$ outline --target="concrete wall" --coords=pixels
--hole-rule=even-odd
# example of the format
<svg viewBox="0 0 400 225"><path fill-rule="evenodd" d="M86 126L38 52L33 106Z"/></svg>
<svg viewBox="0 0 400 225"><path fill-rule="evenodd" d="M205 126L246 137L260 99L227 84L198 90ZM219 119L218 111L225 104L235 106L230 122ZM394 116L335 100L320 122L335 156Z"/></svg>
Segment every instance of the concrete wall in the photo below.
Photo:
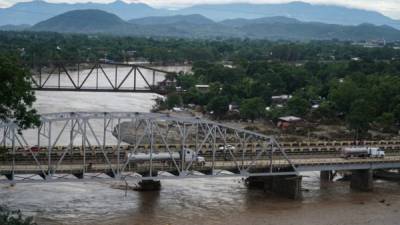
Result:
<svg viewBox="0 0 400 225"><path fill-rule="evenodd" d="M328 182L333 180L334 176L333 171L321 171L320 174L320 181L323 182Z"/></svg>
<svg viewBox="0 0 400 225"><path fill-rule="evenodd" d="M350 184L351 189L355 190L364 191L372 191L373 189L373 171L370 169L366 170L353 170L352 173L351 177Z"/></svg>
<svg viewBox="0 0 400 225"><path fill-rule="evenodd" d="M261 189L265 191L269 191L288 198L293 199L299 199L301 196L301 186L302 176L289 175L291 176L276 176L254 177L250 177L246 179L247 186L251 189Z"/></svg>
<svg viewBox="0 0 400 225"><path fill-rule="evenodd" d="M157 191L161 189L161 183L160 181L150 180L143 180L138 183L138 187L135 189L138 191Z"/></svg>

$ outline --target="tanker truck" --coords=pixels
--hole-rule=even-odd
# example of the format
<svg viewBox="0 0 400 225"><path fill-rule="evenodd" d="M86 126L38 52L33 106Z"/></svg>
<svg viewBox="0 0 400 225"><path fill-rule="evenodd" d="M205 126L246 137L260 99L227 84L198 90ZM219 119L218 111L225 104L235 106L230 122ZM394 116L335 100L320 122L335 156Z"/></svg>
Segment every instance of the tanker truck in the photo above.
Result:
<svg viewBox="0 0 400 225"><path fill-rule="evenodd" d="M341 150L341 155L343 158L358 157L364 157L379 158L383 158L385 155L385 153L383 149L376 147L346 147Z"/></svg>
<svg viewBox="0 0 400 225"><path fill-rule="evenodd" d="M153 152L150 156L150 152L144 153L128 153L128 155L127 156L130 162L140 163L150 161L150 158L152 158L153 162L156 161L168 162L168 161L172 162L172 158L173 159L178 162L184 159L184 162L188 163L189 162L200 165L204 165L205 163L205 158L196 154L196 152L190 149L184 149L184 151L174 152L176 151L170 153L168 152L163 152L157 153Z"/></svg>

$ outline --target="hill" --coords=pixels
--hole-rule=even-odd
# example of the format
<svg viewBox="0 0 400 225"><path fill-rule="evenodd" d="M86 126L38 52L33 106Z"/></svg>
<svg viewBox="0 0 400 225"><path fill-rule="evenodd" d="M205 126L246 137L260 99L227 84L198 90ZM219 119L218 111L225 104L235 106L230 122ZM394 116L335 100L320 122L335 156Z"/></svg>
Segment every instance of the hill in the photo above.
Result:
<svg viewBox="0 0 400 225"><path fill-rule="evenodd" d="M227 26L236 27L241 27L246 25L257 24L273 24L277 23L288 24L297 24L302 22L298 20L291 18L280 16L276 16L274 17L266 17L254 19L247 19L241 18L224 20L220 22L222 24Z"/></svg>
<svg viewBox="0 0 400 225"><path fill-rule="evenodd" d="M218 4L208 5L202 4L178 10L158 9L154 8L142 3L127 3L118 0L114 2L105 4L97 3L77 3L73 4L59 3L50 3L40 0L35 0L31 2L24 2L18 3L8 8L0 9L0 26L9 24L14 25L27 24L32 25L68 11L88 9L96 9L105 11L116 15L124 20L128 20L146 17L155 17L175 15L188 15L199 14L215 21L219 21L238 18L249 19L268 17L286 17L295 19L306 22L318 22L331 24L348 25L358 25L364 23L368 23L376 25L387 25L395 28L400 29L400 21L392 19L378 12L328 5L311 4L300 2L295 2L279 4L250 4L244 3Z"/></svg>
<svg viewBox="0 0 400 225"><path fill-rule="evenodd" d="M127 22L113 14L98 10L78 10L65 13L34 25L30 30L37 31L47 31L77 33L105 33L115 35L146 36L151 37L205 38L240 38L263 39L315 40L326 40L335 39L356 41L360 40L383 39L390 41L400 40L400 31L388 26L377 26L370 24L363 24L356 26L348 26L310 22L303 22L291 18L283 17L271 17L252 19L237 19L215 22L201 15L185 15L162 17L148 17L131 20Z"/></svg>
<svg viewBox="0 0 400 225"><path fill-rule="evenodd" d="M272 39L301 40L305 41L310 40L330 40L334 39L350 41L375 40L382 39L389 41L395 41L400 40L400 31L388 26L377 26L370 24L363 24L356 26L348 26L310 22L300 22L288 23L287 21L283 22L277 22L273 23L269 22L262 23L258 22L252 23L248 20L246 24L236 26L237 29L246 34L246 37L258 39Z"/></svg>
<svg viewBox="0 0 400 225"><path fill-rule="evenodd" d="M160 9L155 9L143 3L126 3L122 1L117 1L105 4L97 3L77 3L73 4L61 3L51 3L40 0L36 0L29 2L20 2L8 8L0 8L0 26L10 24L15 25L26 24L33 25L37 23L48 19L66 12L75 10L94 9L102 10L111 13L118 15L121 18L125 20L136 18L148 17L149 16L165 15L167 14L166 10Z"/></svg>
<svg viewBox="0 0 400 225"><path fill-rule="evenodd" d="M147 31L148 35L153 36L169 36L174 37L197 38L204 38L227 37L237 37L242 36L239 31L227 26L215 22L203 16L198 14L192 15L180 15L157 17L149 17L138 19L130 20L129 22L136 25L140 26L142 29Z"/></svg>
<svg viewBox="0 0 400 225"><path fill-rule="evenodd" d="M368 23L376 25L388 25L400 29L400 21L392 19L380 13L373 11L362 10L330 5L326 5L310 4L302 2L290 2L292 3L276 4L253 4L243 3L221 4L206 5L208 4L195 5L178 11L179 14L200 14L216 21L239 18L250 19L265 17L283 16L307 22L318 22L331 24L350 25L358 25L364 23Z"/></svg>
<svg viewBox="0 0 400 225"><path fill-rule="evenodd" d="M0 30L5 31L19 31L28 30L31 26L26 24L22 24L20 25L6 25L0 26Z"/></svg>
<svg viewBox="0 0 400 225"><path fill-rule="evenodd" d="M119 32L126 35L133 26L115 15L104 11L98 10L76 10L74 11L67 12L44 21L37 24L32 27L31 30L36 31L51 31L55 32L78 33L108 33Z"/></svg>
<svg viewBox="0 0 400 225"><path fill-rule="evenodd" d="M199 14L195 14L191 15L175 15L171 16L147 17L136 19L134 19L127 21L133 24L144 25L152 25L173 24L180 24L185 23L189 24L206 25L214 24L216 23L212 20L207 18Z"/></svg>

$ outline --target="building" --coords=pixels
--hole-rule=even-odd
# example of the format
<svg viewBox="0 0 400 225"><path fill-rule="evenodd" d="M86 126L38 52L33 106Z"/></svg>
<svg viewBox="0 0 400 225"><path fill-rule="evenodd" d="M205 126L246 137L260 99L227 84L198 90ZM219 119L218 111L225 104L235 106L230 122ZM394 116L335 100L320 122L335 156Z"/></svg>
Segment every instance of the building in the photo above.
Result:
<svg viewBox="0 0 400 225"><path fill-rule="evenodd" d="M238 104L235 102L231 102L229 105L229 111L232 112L239 112L239 108L240 108L239 104Z"/></svg>
<svg viewBox="0 0 400 225"><path fill-rule="evenodd" d="M205 85L197 84L199 85L195 85L195 87L199 92L203 93L207 93L209 90L209 85Z"/></svg>
<svg viewBox="0 0 400 225"><path fill-rule="evenodd" d="M292 95L279 95L277 96L272 96L271 99L273 104L282 104L287 103L288 100L292 98Z"/></svg>
<svg viewBox="0 0 400 225"><path fill-rule="evenodd" d="M303 119L299 117L291 116L284 116L286 117L282 117L278 118L277 127L283 129L287 129L291 127L294 127L302 123L303 123Z"/></svg>

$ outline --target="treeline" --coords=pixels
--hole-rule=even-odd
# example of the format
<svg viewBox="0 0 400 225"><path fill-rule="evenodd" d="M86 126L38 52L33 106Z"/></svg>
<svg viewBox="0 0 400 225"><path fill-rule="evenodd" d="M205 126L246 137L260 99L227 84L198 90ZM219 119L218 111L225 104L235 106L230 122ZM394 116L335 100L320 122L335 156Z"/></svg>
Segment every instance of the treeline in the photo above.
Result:
<svg viewBox="0 0 400 225"><path fill-rule="evenodd" d="M234 103L239 104L240 118L253 120L261 118L274 120L281 116L286 116L290 115L304 118L309 121L322 123L343 122L361 137L372 127L385 131L395 132L400 121L400 61L393 61L383 62L363 60L332 63L310 62L295 65L286 63L270 62L254 62L237 64L232 68L219 64L203 62L193 64L193 74L180 74L177 78L177 85L184 90L181 95L177 93L171 93L167 98L166 107L171 107L182 104L184 105L193 104L201 106L204 111L212 112L215 117L224 118L229 114L228 105ZM293 95L286 104L273 104L271 99L273 95ZM210 84L209 90L205 92L196 88L195 84Z"/></svg>
<svg viewBox="0 0 400 225"><path fill-rule="evenodd" d="M389 44L381 48L367 48L353 45L349 42L327 41L294 42L239 39L209 40L179 39L168 38L158 39L153 38L121 37L98 35L63 34L44 32L22 32L0 31L0 52L18 55L24 60L30 62L40 62L53 60L88 61L98 60L105 57L109 60L124 61L133 58L146 60L159 63L177 63L203 61L213 62L218 61L232 61L236 62L245 61L267 60L288 61L292 62L310 60L327 61L348 60L357 57L368 60L390 60L400 58L400 50L395 49Z"/></svg>

